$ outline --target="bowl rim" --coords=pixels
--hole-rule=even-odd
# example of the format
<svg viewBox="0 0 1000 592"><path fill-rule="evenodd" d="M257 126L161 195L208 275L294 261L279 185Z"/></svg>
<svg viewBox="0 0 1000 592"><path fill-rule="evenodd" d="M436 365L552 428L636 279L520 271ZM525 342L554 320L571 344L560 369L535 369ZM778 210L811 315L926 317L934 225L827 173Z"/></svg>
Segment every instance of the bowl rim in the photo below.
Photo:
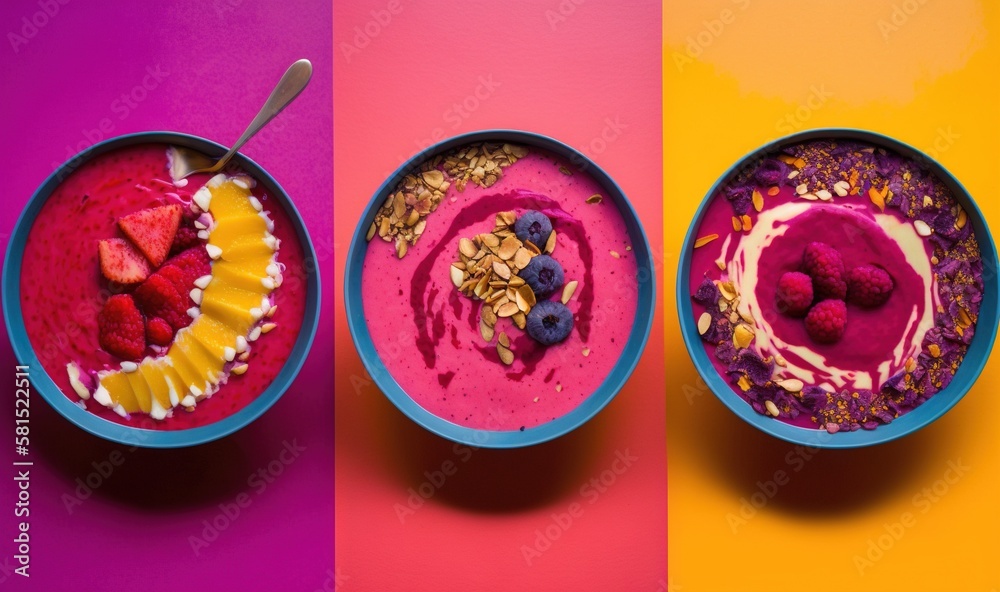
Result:
<svg viewBox="0 0 1000 592"><path fill-rule="evenodd" d="M655 258L640 218L623 190L596 162L571 146L545 135L517 129L486 129L459 134L434 143L404 161L377 189L363 211L352 237L346 260L344 278L344 298L347 321L355 347L369 375L384 395L406 416L432 433L458 443L481 448L507 449L525 447L545 442L566 434L587 422L617 396L637 366L650 335L656 306ZM570 412L551 421L523 430L492 431L458 425L431 413L420 406L396 382L376 352L364 316L360 290L363 263L368 244L366 233L380 205L388 194L406 174L434 155L462 145L484 141L519 143L544 149L569 159L578 170L590 175L612 196L626 224L637 262L637 300L636 319L619 359L597 389Z"/></svg>
<svg viewBox="0 0 1000 592"><path fill-rule="evenodd" d="M28 338L22 314L20 299L20 275L26 238L43 205L57 187L81 165L110 151L139 144L160 144L177 145L198 150L213 156L223 155L228 149L219 143L188 133L168 131L146 131L120 135L101 141L75 154L56 169L41 183L24 206L16 222L6 249L1 286L4 318L12 348L19 364L29 366L31 386L65 419L89 433L113 442L147 448L179 448L203 444L229 435L241 429L262 415L285 393L304 364L318 328L321 297L321 285L318 265L307 266L307 296L303 322L289 358L267 388L239 411L207 425L178 430L155 430L113 423L81 408L67 397L44 370ZM305 223L290 197L275 179L253 160L238 151L232 161L268 188L291 220L303 249L304 261L317 261L315 249Z"/></svg>
<svg viewBox="0 0 1000 592"><path fill-rule="evenodd" d="M984 295L991 295L994 301L1000 293L1000 276L995 272L1000 267L996 246L981 209L968 191L955 176L936 160L917 148L887 135L865 129L844 127L829 127L803 130L774 139L742 156L713 183L700 204L686 233L680 255L676 285L677 311L684 344L699 375L717 398L737 416L767 434L792 443L826 449L850 449L886 443L911 434L934 422L959 402L970 390L984 369L997 338L1000 307L994 306L990 317L980 316L976 325L988 328L988 333L977 330L970 347L981 347L981 355L971 359L967 353L952 384L923 403L915 409L876 429L830 434L825 430L798 427L759 414L724 381L709 359L694 322L690 286L691 260L694 239L709 204L724 183L736 172L757 158L791 144L820 139L845 139L863 141L895 151L905 157L921 162L939 177L966 210L972 223L984 258L984 268L994 270L993 274L984 274Z"/></svg>

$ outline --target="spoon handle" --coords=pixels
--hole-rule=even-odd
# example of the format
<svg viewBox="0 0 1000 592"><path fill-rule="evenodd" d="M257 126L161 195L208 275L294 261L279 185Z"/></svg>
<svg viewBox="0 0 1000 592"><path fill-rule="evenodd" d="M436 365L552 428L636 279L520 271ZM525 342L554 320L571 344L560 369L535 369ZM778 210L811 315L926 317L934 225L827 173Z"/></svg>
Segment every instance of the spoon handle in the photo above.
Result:
<svg viewBox="0 0 1000 592"><path fill-rule="evenodd" d="M301 59L292 64L286 71L256 116L242 135L232 147L212 168L214 172L222 169L230 159L245 143L301 93L308 83L312 74L312 66L309 60Z"/></svg>

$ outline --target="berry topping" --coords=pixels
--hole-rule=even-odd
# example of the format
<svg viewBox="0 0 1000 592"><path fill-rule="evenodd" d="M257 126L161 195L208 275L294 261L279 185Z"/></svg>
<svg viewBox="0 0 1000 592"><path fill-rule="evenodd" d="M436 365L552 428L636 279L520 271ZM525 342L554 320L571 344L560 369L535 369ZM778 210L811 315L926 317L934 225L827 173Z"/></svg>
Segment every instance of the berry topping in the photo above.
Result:
<svg viewBox="0 0 1000 592"><path fill-rule="evenodd" d="M815 341L822 344L830 344L835 343L843 337L847 322L847 310L845 302L841 300L829 299L820 302L811 309L805 319L805 324L808 335Z"/></svg>
<svg viewBox="0 0 1000 592"><path fill-rule="evenodd" d="M142 284L137 288L134 294L136 302L149 317L161 317L175 330L186 327L192 320L187 313L188 296L180 294L169 280L157 273L152 275Z"/></svg>
<svg viewBox="0 0 1000 592"><path fill-rule="evenodd" d="M520 272L520 276L531 288L537 299L546 298L562 287L564 279L564 273L560 264L549 255L539 255L532 258L526 267Z"/></svg>
<svg viewBox="0 0 1000 592"><path fill-rule="evenodd" d="M183 285L187 286L187 290L178 290L185 294L190 288L194 281L200 277L211 273L211 259L206 249L202 246L198 246L187 250L167 260L164 266L173 266L179 269L183 274L184 281Z"/></svg>
<svg viewBox="0 0 1000 592"><path fill-rule="evenodd" d="M170 324L165 320L159 317L150 317L147 321L145 330L146 332L146 340L151 344L162 346L169 346L173 339L174 331Z"/></svg>
<svg viewBox="0 0 1000 592"><path fill-rule="evenodd" d="M170 281L178 293L182 295L187 295L193 287L193 281L189 281L188 276L181 268L169 263L161 267L156 273Z"/></svg>
<svg viewBox="0 0 1000 592"><path fill-rule="evenodd" d="M527 314L526 331L532 338L544 345L549 345L557 343L567 338L573 327L573 316L570 310L560 302L547 300L538 301Z"/></svg>
<svg viewBox="0 0 1000 592"><path fill-rule="evenodd" d="M180 226L174 236L170 251L170 255L175 255L190 248L200 245L203 241L198 237L196 228L186 226Z"/></svg>
<svg viewBox="0 0 1000 592"><path fill-rule="evenodd" d="M158 267L166 258L170 250L181 219L182 209L178 203L164 206L142 210L123 217L118 220L119 227L126 236L147 259L154 267Z"/></svg>
<svg viewBox="0 0 1000 592"><path fill-rule="evenodd" d="M848 302L866 308L875 308L885 304L891 295L894 287L893 281L889 274L884 269L869 265L852 268L846 275L848 291Z"/></svg>
<svg viewBox="0 0 1000 592"><path fill-rule="evenodd" d="M110 281L127 285L142 282L149 276L150 270L149 264L142 254L124 239L107 239L99 242L98 246L101 271L104 277Z"/></svg>
<svg viewBox="0 0 1000 592"><path fill-rule="evenodd" d="M834 299L842 299L846 298L847 286L844 279L845 271L844 264L840 253L828 244L817 242L813 242L806 247L803 257L803 271L812 278L815 295L817 300Z"/></svg>
<svg viewBox="0 0 1000 592"><path fill-rule="evenodd" d="M776 293L776 305L779 312L795 317L805 316L811 306L814 296L812 279L806 274L799 272L787 272L780 277Z"/></svg>
<svg viewBox="0 0 1000 592"><path fill-rule="evenodd" d="M514 225L514 230L517 238L523 242L530 241L538 247L544 247L552 230L552 224L548 217L540 212L533 210L528 210L519 216Z"/></svg>
<svg viewBox="0 0 1000 592"><path fill-rule="evenodd" d="M98 316L99 340L100 346L109 353L122 359L135 361L142 357L146 346L144 324L142 315L132 297L126 294L120 294L112 296L107 300Z"/></svg>

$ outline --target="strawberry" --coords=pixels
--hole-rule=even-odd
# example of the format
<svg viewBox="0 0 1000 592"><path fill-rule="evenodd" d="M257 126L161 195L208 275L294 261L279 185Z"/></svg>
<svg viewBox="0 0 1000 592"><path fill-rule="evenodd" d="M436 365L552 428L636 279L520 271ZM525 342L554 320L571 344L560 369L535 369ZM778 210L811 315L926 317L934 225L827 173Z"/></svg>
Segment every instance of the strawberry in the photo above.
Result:
<svg viewBox="0 0 1000 592"><path fill-rule="evenodd" d="M161 346L168 346L172 342L174 334L174 330L168 322L162 318L158 317L150 317L147 321L145 329L146 338L149 343Z"/></svg>
<svg viewBox="0 0 1000 592"><path fill-rule="evenodd" d="M182 208L178 203L164 206L142 210L123 217L118 220L119 227L126 236L143 254L154 267L158 267L166 258L169 252L181 220Z"/></svg>
<svg viewBox="0 0 1000 592"><path fill-rule="evenodd" d="M187 313L187 295L182 296L168 279L158 273L154 273L136 289L134 294L136 302L148 317L159 317L166 321L174 330L178 330L190 324L192 320Z"/></svg>
<svg viewBox="0 0 1000 592"><path fill-rule="evenodd" d="M98 246L101 271L105 278L113 282L126 285L139 283L145 280L150 274L150 265L141 253L134 248L129 242L123 239L106 239L99 242Z"/></svg>
<svg viewBox="0 0 1000 592"><path fill-rule="evenodd" d="M122 359L136 361L142 357L146 346L144 324L142 315L132 297L126 293L112 296L107 300L98 316L99 340L100 346L109 353Z"/></svg>

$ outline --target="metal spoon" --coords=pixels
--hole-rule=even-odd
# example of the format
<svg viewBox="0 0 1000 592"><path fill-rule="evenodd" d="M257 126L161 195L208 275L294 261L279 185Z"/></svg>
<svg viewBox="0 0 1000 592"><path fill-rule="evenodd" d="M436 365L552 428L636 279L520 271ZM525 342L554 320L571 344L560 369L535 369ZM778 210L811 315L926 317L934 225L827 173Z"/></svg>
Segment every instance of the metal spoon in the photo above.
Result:
<svg viewBox="0 0 1000 592"><path fill-rule="evenodd" d="M175 181L197 173L215 173L222 169L244 144L298 96L310 80L312 73L312 66L309 60L301 59L292 64L284 74L259 112L242 135L227 153L216 161L199 152L182 147L175 147L171 152L171 176Z"/></svg>

